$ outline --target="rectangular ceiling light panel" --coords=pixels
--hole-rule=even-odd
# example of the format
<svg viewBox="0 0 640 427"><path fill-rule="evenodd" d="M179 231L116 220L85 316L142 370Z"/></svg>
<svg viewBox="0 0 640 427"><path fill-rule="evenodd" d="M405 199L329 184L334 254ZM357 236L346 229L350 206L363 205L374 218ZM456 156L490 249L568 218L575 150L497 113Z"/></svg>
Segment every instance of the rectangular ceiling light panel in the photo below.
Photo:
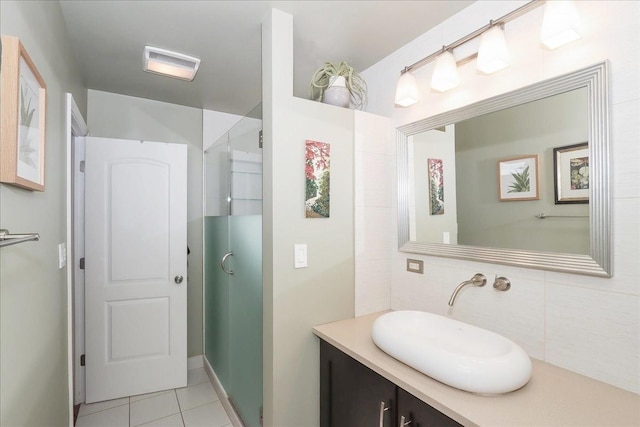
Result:
<svg viewBox="0 0 640 427"><path fill-rule="evenodd" d="M200 64L200 59L195 57L186 55L179 53L149 46L145 46L143 57L143 64L144 71L176 78L189 81L193 80Z"/></svg>

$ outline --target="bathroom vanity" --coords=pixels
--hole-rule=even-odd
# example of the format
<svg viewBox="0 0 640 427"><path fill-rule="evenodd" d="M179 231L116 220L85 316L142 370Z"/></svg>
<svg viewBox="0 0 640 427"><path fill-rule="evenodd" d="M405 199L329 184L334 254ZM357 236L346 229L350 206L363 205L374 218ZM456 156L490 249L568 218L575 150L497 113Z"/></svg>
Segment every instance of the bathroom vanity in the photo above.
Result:
<svg viewBox="0 0 640 427"><path fill-rule="evenodd" d="M516 391L499 395L489 396L470 393L440 383L389 356L375 345L371 337L371 330L374 320L386 312L372 314L313 327L313 331L321 340L321 426L358 425L380 425L381 413L384 427L400 425L401 417L411 426L439 425L492 426L640 426L640 396L533 358L533 374L528 384Z"/></svg>
<svg viewBox="0 0 640 427"><path fill-rule="evenodd" d="M368 426L379 425L391 427L403 426L410 421L412 426L428 426L453 427L461 425L385 378L325 341L320 341L320 410L320 427L341 426Z"/></svg>

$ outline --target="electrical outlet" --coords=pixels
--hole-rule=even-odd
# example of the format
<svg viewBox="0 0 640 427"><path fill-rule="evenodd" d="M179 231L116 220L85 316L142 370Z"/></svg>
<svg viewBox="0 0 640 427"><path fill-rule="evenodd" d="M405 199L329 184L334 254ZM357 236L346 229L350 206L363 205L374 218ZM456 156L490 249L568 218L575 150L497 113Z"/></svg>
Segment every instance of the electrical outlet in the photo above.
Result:
<svg viewBox="0 0 640 427"><path fill-rule="evenodd" d="M407 258L406 267L406 271L420 274L424 274L424 263L422 260L408 259Z"/></svg>

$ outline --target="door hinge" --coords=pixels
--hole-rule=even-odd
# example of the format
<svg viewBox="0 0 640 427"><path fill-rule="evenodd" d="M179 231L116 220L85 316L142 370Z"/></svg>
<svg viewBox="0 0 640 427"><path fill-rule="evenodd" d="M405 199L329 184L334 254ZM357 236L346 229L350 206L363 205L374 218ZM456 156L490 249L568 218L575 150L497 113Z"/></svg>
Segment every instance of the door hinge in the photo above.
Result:
<svg viewBox="0 0 640 427"><path fill-rule="evenodd" d="M80 164L79 166L80 172L85 172L85 170L86 164L84 160L82 160L81 162L80 160Z"/></svg>
<svg viewBox="0 0 640 427"><path fill-rule="evenodd" d="M80 257L79 264L79 269L84 270L85 268L85 259L83 256L81 259Z"/></svg>
<svg viewBox="0 0 640 427"><path fill-rule="evenodd" d="M261 129L259 132L259 148L263 148L263 132Z"/></svg>
<svg viewBox="0 0 640 427"><path fill-rule="evenodd" d="M80 357L80 366L85 366L85 356L83 353Z"/></svg>

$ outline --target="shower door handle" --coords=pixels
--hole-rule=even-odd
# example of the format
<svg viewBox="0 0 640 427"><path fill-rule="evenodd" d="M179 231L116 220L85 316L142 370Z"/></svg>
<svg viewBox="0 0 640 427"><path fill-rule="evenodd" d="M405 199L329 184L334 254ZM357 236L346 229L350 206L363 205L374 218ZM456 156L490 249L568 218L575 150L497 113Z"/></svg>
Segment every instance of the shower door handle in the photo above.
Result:
<svg viewBox="0 0 640 427"><path fill-rule="evenodd" d="M228 252L222 257L221 262L221 267L224 272L230 275L233 275L234 273L233 271L226 268L225 263L228 258L229 257L233 255L233 252Z"/></svg>

